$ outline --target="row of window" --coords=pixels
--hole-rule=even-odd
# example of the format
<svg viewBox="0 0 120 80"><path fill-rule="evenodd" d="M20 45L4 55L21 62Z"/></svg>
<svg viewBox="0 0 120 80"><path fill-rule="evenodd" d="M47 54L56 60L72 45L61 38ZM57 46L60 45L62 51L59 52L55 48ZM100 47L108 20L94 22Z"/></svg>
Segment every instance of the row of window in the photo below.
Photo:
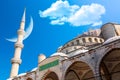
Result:
<svg viewBox="0 0 120 80"><path fill-rule="evenodd" d="M93 42L100 43L98 42L102 43L104 41L102 39L98 38L82 38L82 42L84 43L89 42ZM73 43L72 41L71 44L67 44L66 47L73 46L75 45L74 41ZM77 39L76 41L76 45L79 45L80 43L79 39L78 41Z"/></svg>
<svg viewBox="0 0 120 80"><path fill-rule="evenodd" d="M67 53L74 50L78 49L85 50L85 48L83 47L79 48L75 46L71 49L65 49L65 52L62 53Z"/></svg>

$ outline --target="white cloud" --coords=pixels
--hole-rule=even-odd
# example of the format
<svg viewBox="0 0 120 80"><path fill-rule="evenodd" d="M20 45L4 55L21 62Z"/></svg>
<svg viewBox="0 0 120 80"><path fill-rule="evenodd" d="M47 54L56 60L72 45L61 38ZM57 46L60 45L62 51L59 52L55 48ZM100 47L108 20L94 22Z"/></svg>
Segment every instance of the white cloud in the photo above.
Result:
<svg viewBox="0 0 120 80"><path fill-rule="evenodd" d="M62 18L54 20L51 21L52 26L53 25L58 25L56 24L60 25L63 25L65 21L66 22L67 21L67 17L62 17Z"/></svg>
<svg viewBox="0 0 120 80"><path fill-rule="evenodd" d="M96 22L91 25L94 26L102 25L102 21L98 21L100 22Z"/></svg>
<svg viewBox="0 0 120 80"><path fill-rule="evenodd" d="M105 15L105 10L104 6L103 6L99 4L92 3L91 5L84 5L80 7L81 6L75 5L70 5L68 1L64 1L61 0L57 1L50 6L51 7L43 11L40 11L40 17L44 17L42 18L48 17L51 21L50 23L53 25L62 25L66 23L72 24L74 26L91 25L94 26L100 25L102 24L101 17L104 13Z"/></svg>
<svg viewBox="0 0 120 80"><path fill-rule="evenodd" d="M72 25L76 26L87 25L92 24L93 26L93 24L101 22L100 17L101 19L101 15L105 13L105 11L104 7L98 4L94 4L94 3L90 5L84 5L77 11L76 12L76 13L68 18L68 20Z"/></svg>

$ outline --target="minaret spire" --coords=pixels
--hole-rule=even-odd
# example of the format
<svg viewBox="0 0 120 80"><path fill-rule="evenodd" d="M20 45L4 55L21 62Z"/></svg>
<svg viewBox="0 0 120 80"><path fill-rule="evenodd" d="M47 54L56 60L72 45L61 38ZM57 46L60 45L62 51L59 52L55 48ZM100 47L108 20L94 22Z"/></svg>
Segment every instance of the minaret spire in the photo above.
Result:
<svg viewBox="0 0 120 80"><path fill-rule="evenodd" d="M25 19L26 13L26 9L25 7L24 11L21 22L22 23L24 24L20 26L20 29L24 29L25 23Z"/></svg>
<svg viewBox="0 0 120 80"><path fill-rule="evenodd" d="M19 67L19 66L21 63L22 62L21 57L22 48L24 47L23 40L25 33L24 29L25 25L25 19L26 9L24 9L24 11L23 16L21 21L20 28L18 31L18 38L16 43L15 44L15 49L14 56L11 60L12 68L11 69L10 78L12 78L18 75Z"/></svg>
<svg viewBox="0 0 120 80"><path fill-rule="evenodd" d="M25 7L23 15L22 20L23 21L25 22L26 10L26 9Z"/></svg>

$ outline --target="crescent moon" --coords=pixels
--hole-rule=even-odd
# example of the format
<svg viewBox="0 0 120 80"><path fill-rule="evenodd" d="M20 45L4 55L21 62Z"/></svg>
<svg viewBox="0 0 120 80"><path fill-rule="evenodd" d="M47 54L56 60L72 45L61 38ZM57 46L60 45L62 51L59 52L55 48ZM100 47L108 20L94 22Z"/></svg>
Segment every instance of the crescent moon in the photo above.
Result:
<svg viewBox="0 0 120 80"><path fill-rule="evenodd" d="M29 37L33 30L33 21L32 16L30 22L29 26L25 31L25 35L23 40L27 39ZM17 37L12 37L14 38L5 39L8 41L12 42L16 42L17 41Z"/></svg>

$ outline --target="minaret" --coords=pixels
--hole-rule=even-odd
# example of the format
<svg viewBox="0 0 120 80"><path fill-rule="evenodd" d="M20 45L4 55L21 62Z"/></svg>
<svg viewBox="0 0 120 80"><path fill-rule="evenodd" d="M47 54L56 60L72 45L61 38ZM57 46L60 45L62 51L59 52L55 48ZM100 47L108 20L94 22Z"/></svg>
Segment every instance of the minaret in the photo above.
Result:
<svg viewBox="0 0 120 80"><path fill-rule="evenodd" d="M19 66L21 63L22 62L21 57L21 53L23 46L24 48L23 40L25 33L24 29L25 23L25 16L26 10L24 10L23 16L21 21L20 28L18 31L18 38L16 43L15 44L15 49L14 56L11 60L12 67L11 68L10 78L12 78L18 75Z"/></svg>

